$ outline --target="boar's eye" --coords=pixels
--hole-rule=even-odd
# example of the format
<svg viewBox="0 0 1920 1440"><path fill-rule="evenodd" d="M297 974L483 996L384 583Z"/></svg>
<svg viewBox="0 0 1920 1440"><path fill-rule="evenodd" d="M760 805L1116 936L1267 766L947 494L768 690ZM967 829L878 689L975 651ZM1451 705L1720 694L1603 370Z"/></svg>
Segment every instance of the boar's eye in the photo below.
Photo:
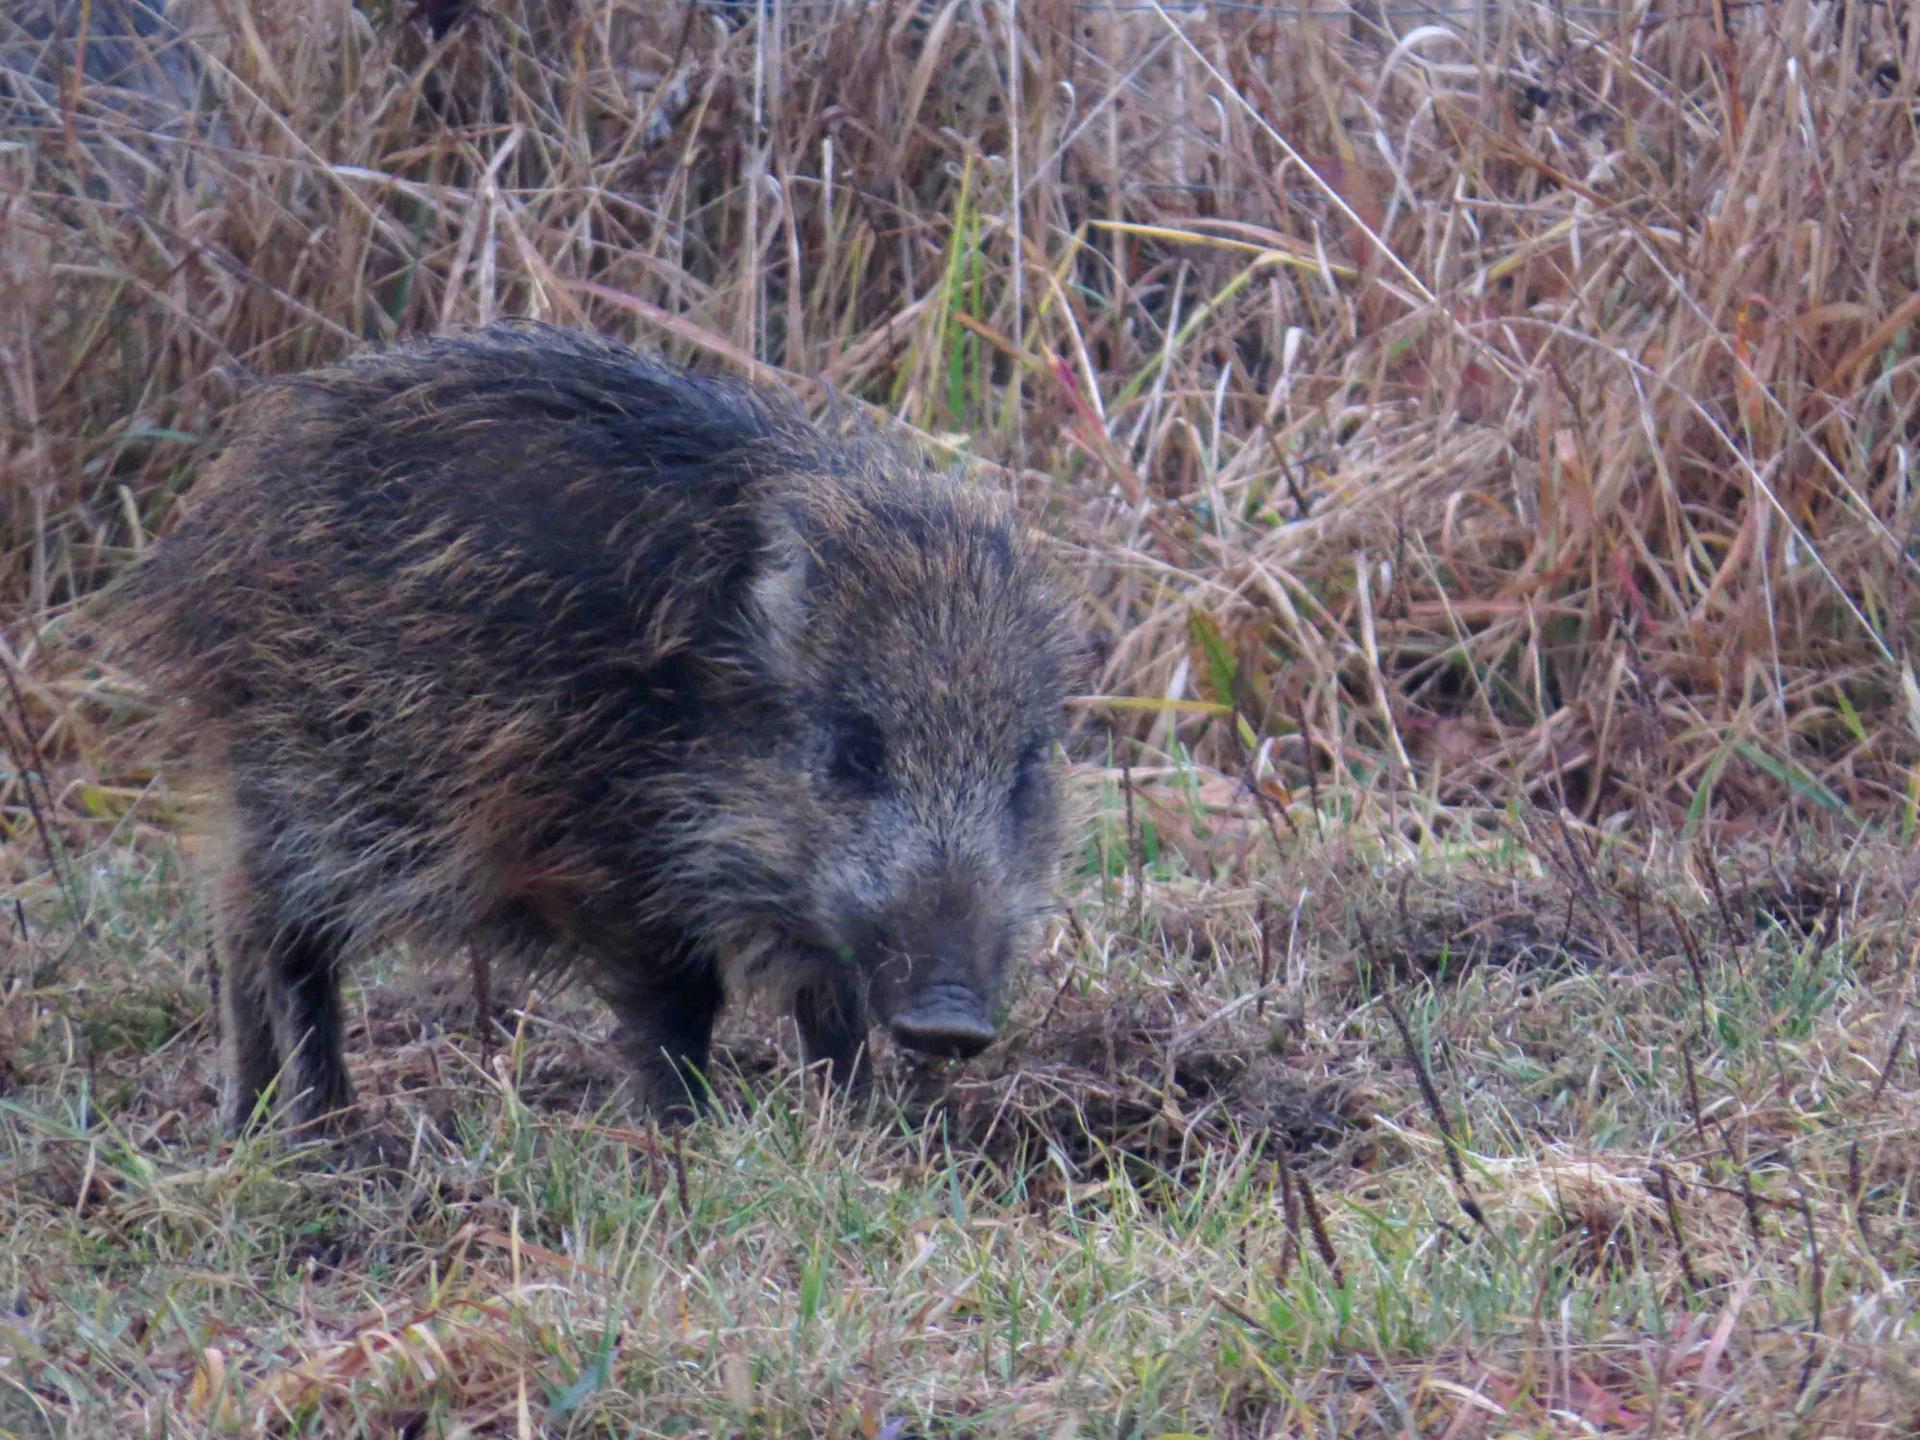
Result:
<svg viewBox="0 0 1920 1440"><path fill-rule="evenodd" d="M1046 779L1046 760L1049 747L1047 741L1036 739L1028 744L1021 752L1016 762L1012 801L1015 810L1025 810L1030 804Z"/></svg>
<svg viewBox="0 0 1920 1440"><path fill-rule="evenodd" d="M870 717L856 714L841 717L836 723L833 749L828 771L835 782L872 792L886 787L887 746L878 725Z"/></svg>

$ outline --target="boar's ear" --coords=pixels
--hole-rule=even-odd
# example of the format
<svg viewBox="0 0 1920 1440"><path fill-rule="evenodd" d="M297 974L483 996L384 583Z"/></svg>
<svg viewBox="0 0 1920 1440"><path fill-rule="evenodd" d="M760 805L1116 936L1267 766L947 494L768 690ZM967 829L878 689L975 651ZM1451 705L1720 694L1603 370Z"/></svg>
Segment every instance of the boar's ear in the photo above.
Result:
<svg viewBox="0 0 1920 1440"><path fill-rule="evenodd" d="M807 618L809 593L817 563L800 508L789 495L772 494L763 496L753 509L755 553L748 582L754 627L775 653L786 653L797 640Z"/></svg>

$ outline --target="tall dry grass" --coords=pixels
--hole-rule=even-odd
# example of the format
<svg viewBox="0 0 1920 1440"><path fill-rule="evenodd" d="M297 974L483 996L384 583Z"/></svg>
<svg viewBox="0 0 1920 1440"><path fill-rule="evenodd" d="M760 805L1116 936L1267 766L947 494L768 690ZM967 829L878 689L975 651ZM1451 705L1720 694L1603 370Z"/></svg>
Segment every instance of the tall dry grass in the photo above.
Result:
<svg viewBox="0 0 1920 1440"><path fill-rule="evenodd" d="M1920 186L1914 155L1920 36L1867 0L1477 5L930 3L272 5L177 3L207 76L203 110L162 135L69 66L53 105L0 141L0 579L8 654L25 687L14 742L55 773L58 819L80 825L140 774L96 774L103 699L134 702L80 649L82 601L149 543L253 377L319 363L361 343L518 312L600 327L712 364L836 390L996 466L1076 557L1111 645L1100 712L1130 764L1183 748L1256 791L1281 823L1306 806L1427 836L1455 833L1520 795L1605 823L1766 830L1782 818L1915 811L1913 454Z"/></svg>

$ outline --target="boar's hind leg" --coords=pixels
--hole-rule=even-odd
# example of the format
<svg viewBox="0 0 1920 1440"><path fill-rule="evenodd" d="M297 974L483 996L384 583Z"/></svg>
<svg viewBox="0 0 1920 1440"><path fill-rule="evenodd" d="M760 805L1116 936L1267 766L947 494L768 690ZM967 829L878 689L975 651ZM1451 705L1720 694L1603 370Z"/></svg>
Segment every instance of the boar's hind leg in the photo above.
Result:
<svg viewBox="0 0 1920 1440"><path fill-rule="evenodd" d="M715 968L708 962L688 961L663 972L650 972L645 979L622 977L617 983L603 984L602 992L618 1021L622 1048L637 1073L641 1103L656 1114L685 1119L703 1107L708 1093L706 1077L713 1026L724 1003L725 993Z"/></svg>
<svg viewBox="0 0 1920 1440"><path fill-rule="evenodd" d="M257 1112L261 1099L278 1074L280 1063L271 1025L264 970L257 955L232 937L226 926L216 922L215 954L219 972L223 1061L221 1123L227 1134L237 1136L247 1128Z"/></svg>
<svg viewBox="0 0 1920 1440"><path fill-rule="evenodd" d="M291 1119L300 1125L340 1116L352 1104L352 1092L342 1055L339 989L340 947L320 928L288 921L266 888L256 885L237 863L224 879L215 915L215 949L221 972L222 1021L225 1068L222 1120L230 1134L245 1129L269 1086L274 1086Z"/></svg>
<svg viewBox="0 0 1920 1440"><path fill-rule="evenodd" d="M291 1116L300 1124L339 1125L353 1104L353 1092L343 1057L339 947L325 933L304 927L278 935L272 951L273 1014L278 1045L286 1059L282 1081Z"/></svg>
<svg viewBox="0 0 1920 1440"><path fill-rule="evenodd" d="M800 1037L805 1065L811 1066L825 1061L833 1084L857 1089L866 1082L870 1070L865 1044L868 1030L865 1008L858 988L843 979L822 977L801 988L795 996L793 1012Z"/></svg>

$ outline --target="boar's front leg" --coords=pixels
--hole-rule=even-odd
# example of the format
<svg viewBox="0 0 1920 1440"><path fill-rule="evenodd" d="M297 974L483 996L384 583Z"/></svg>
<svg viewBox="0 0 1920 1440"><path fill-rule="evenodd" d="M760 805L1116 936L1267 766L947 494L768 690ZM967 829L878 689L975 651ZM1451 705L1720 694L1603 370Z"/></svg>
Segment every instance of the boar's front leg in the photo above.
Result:
<svg viewBox="0 0 1920 1440"><path fill-rule="evenodd" d="M804 1064L811 1066L826 1061L830 1080L837 1086L857 1090L864 1086L871 1072L866 1047L868 1020L862 994L851 980L836 976L821 976L801 987L795 995L793 1013L800 1036Z"/></svg>
<svg viewBox="0 0 1920 1440"><path fill-rule="evenodd" d="M640 1106L664 1119L687 1120L703 1108L709 1095L706 1073L709 1062L712 1030L726 998L717 971L709 961L686 959L668 968L604 980L600 988L618 1023L620 1045L635 1072Z"/></svg>

